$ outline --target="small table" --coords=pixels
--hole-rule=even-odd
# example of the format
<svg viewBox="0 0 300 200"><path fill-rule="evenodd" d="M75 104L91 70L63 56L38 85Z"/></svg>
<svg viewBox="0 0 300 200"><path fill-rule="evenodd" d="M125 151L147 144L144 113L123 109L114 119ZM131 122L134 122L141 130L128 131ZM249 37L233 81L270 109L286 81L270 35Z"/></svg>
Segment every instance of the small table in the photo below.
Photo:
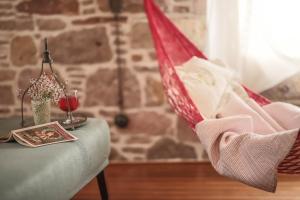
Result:
<svg viewBox="0 0 300 200"><path fill-rule="evenodd" d="M50 200L64 200L72 198L80 189L97 176L98 184L101 194L102 199L108 199L103 169L108 165L108 158L110 151L110 139L109 128L105 120L89 118L86 125L70 132L76 136L78 140L74 142L69 142L56 144L35 148L26 147L14 142L0 144L0 200L33 200L37 199ZM6 132L19 126L20 120L16 119L0 119L0 132Z"/></svg>

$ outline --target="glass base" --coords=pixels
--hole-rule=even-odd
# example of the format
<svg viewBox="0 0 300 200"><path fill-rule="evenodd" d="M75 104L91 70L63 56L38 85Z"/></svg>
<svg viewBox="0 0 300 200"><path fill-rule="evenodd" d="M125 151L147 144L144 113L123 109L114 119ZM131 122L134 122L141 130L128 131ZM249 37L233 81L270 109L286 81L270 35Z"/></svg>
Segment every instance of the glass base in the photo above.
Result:
<svg viewBox="0 0 300 200"><path fill-rule="evenodd" d="M79 127L80 127L86 124L87 120L87 117L85 116L79 115L81 116L76 116L72 118L73 120L73 124L71 123L65 122L68 120L64 119L57 119L62 126L66 129L73 129Z"/></svg>
<svg viewBox="0 0 300 200"><path fill-rule="evenodd" d="M72 117L72 121L70 118L68 118L62 122L64 125L71 125L72 123L75 124L79 122L80 121L82 121L80 119L76 117Z"/></svg>

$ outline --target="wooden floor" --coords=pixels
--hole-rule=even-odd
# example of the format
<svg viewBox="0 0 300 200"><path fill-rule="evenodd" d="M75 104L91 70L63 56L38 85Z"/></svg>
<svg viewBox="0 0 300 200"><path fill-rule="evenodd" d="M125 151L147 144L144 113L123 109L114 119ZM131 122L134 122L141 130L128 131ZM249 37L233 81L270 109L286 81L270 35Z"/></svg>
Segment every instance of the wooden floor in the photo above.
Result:
<svg viewBox="0 0 300 200"><path fill-rule="evenodd" d="M111 200L280 200L300 200L300 176L294 176L280 175L277 190L275 194L262 191L249 187L245 185L220 176L215 172L209 164L201 163L184 163L182 164L111 164L106 170L106 179ZM74 198L74 200L93 200L100 199L96 180L94 180L79 192Z"/></svg>

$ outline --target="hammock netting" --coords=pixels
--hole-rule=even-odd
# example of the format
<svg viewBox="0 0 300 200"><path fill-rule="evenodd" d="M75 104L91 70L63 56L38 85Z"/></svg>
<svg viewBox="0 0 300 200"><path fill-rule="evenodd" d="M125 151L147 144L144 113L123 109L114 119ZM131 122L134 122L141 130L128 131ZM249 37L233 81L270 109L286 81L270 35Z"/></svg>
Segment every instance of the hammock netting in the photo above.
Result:
<svg viewBox="0 0 300 200"><path fill-rule="evenodd" d="M205 59L207 58L192 42L187 39L153 2L153 0L144 0L145 11L147 15L152 36L156 51L161 76L163 85L169 102L177 114L185 119L193 130L197 123L203 120L203 118L197 109L180 79L176 73L175 66L179 66L186 62L194 56ZM286 158L282 161L278 167L278 172L283 173L296 174L300 174L300 134L298 134L296 141ZM243 86L249 97L253 99L262 106L270 103L271 101Z"/></svg>

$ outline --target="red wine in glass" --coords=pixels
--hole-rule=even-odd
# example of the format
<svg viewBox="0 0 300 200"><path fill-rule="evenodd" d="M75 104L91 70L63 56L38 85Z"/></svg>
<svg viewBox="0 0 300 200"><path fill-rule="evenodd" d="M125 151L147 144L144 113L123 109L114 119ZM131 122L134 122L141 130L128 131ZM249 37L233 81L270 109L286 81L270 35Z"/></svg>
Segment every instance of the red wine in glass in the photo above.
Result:
<svg viewBox="0 0 300 200"><path fill-rule="evenodd" d="M64 95L60 98L58 102L59 106L60 109L66 112L67 112L67 119L62 123L67 124L71 124L73 121L72 111L76 110L78 108L79 104L79 103L77 95L77 90L74 90L67 93L66 92L66 96Z"/></svg>
<svg viewBox="0 0 300 200"><path fill-rule="evenodd" d="M78 98L75 96L68 96L66 97L62 97L60 98L58 104L59 102L59 105L60 109L66 112L68 112L68 103L70 106L70 111L73 111L77 109L79 105Z"/></svg>

